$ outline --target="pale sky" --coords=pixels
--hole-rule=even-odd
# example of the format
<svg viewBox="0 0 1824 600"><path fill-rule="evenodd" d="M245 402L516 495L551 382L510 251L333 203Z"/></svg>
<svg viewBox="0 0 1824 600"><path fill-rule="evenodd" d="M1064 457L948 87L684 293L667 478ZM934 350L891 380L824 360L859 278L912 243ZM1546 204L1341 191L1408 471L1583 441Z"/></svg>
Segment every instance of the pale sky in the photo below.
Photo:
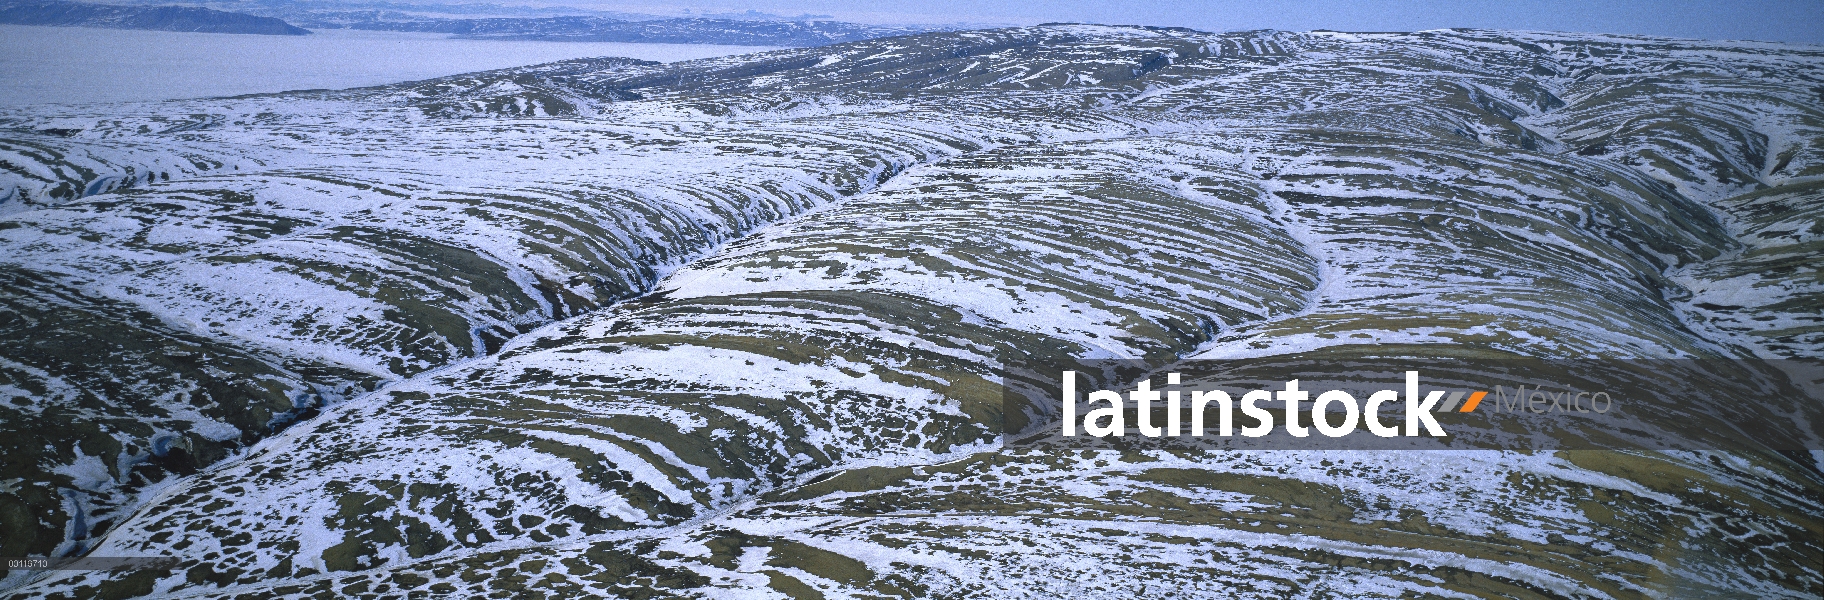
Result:
<svg viewBox="0 0 1824 600"><path fill-rule="evenodd" d="M1265 28L1290 30L1405 31L1453 27L1472 27L1641 34L1678 37L1824 43L1824 0L1536 0L1503 2L1482 0L1218 0L1175 2L1120 0L1067 0L1040 2L997 0L903 0L881 1L795 0L685 0L670 2L647 0L543 0L542 4L672 15L694 12L736 12L753 10L782 15L817 14L863 23L948 23L1031 24L1056 21L1177 26L1214 31ZM510 0L492 0L502 4L518 4Z"/></svg>

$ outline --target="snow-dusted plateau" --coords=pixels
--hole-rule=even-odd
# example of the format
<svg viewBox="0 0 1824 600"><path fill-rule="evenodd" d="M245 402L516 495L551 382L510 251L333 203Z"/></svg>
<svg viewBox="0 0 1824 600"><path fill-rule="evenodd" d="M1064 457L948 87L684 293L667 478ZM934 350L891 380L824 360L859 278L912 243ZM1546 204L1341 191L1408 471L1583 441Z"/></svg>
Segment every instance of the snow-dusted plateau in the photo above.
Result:
<svg viewBox="0 0 1824 600"><path fill-rule="evenodd" d="M1017 450L1000 446L1000 363L1066 357L1130 358L1161 368L1195 357L1352 356L1375 349L1496 358L1824 358L1824 47L1482 30L1381 34L1250 32L1056 25L920 35L675 63L588 59L365 89L133 104L34 107L0 112L0 556L176 556L174 571L10 571L0 588L17 597L519 596L894 597L1817 597L1824 592L1824 477L1817 452ZM1801 404L1790 427L1817 430L1824 408Z"/></svg>

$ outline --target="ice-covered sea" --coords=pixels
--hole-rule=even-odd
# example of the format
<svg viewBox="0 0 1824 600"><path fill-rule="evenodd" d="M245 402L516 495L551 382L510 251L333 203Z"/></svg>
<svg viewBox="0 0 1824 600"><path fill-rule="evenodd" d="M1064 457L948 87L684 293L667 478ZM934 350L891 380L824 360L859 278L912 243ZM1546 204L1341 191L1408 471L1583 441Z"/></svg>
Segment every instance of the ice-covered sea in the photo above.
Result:
<svg viewBox="0 0 1824 600"><path fill-rule="evenodd" d="M583 57L618 56L667 62L771 50L753 46L480 40L454 39L442 34L319 29L309 36L276 36L0 25L0 108L32 104L175 99L321 88L335 89L373 85Z"/></svg>

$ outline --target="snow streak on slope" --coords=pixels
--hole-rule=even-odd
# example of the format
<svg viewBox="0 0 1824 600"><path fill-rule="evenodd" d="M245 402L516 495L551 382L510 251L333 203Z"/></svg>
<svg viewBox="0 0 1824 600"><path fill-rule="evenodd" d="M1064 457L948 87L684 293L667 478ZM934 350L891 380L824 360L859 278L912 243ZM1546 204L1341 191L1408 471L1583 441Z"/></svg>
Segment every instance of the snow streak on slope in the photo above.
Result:
<svg viewBox="0 0 1824 600"><path fill-rule="evenodd" d="M220 127L217 153L248 167L66 202L14 214L4 229L14 319L8 321L9 385L21 391L6 424L20 461L50 466L99 455L107 472L75 496L42 489L30 513L43 514L70 497L90 524L127 500L136 464L191 471L326 403L463 358L483 355L531 328L636 295L676 266L766 222L866 189L905 166L976 146L952 123L891 125L830 131L813 125L627 119L616 123L430 120L411 109L272 99L230 104ZM26 542L36 552L64 551L84 536ZM389 124L376 135L349 126L348 114Z"/></svg>
<svg viewBox="0 0 1824 600"><path fill-rule="evenodd" d="M360 91L134 106L142 117L10 114L14 211L0 227L10 279L1 367L21 457L7 501L57 515L15 552L184 556L184 570L119 579L69 572L30 583L21 594L201 596L453 593L1033 596L1137 594L1154 589L1246 595L1811 595L1824 588L1818 467L1771 455L1125 451L997 453L1001 361L1120 356L1164 367L1184 357L1345 356L1369 344L1437 354L1536 357L1820 357L1814 221L1823 54L1803 48L1483 31L1361 35L1050 26L908 37L666 65L586 60ZM167 480L263 438L243 454L183 479ZM140 176L164 164L193 166L170 181ZM160 130L177 113L196 126Z"/></svg>

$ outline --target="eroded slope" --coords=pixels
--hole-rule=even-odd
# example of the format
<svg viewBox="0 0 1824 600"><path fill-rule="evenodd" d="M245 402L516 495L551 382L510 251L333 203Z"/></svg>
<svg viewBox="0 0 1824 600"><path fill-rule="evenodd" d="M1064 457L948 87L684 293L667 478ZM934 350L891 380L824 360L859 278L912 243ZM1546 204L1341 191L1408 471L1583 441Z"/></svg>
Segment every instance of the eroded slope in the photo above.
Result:
<svg viewBox="0 0 1824 600"><path fill-rule="evenodd" d="M1497 32L1207 34L1181 30L1057 26L910 37L669 65L572 63L376 90L199 103L247 107L171 147L218 154L250 172L157 182L139 191L72 200L39 194L1 230L25 288L109 299L98 308L35 290L17 302L59 315L144 311L142 328L188 331L221 353L243 352L278 386L386 386L335 405L211 470L161 486L88 486L49 476L14 486L117 499L143 488L158 492L96 544L96 554L186 556L182 571L116 580L75 572L36 581L24 594L297 595L546 593L998 596L1139 593L1140 589L1239 594L1656 596L1722 593L1804 597L1822 589L1818 466L1775 455L1465 454L1254 452L998 453L999 361L1077 356L1136 358L1162 367L1182 358L1341 353L1373 344L1511 357L1819 357L1809 217L1816 210L1822 56L1800 47ZM135 247L128 215L194 229L223 228L181 202L201 188L264 200L320 237L280 235L165 251ZM145 164L166 141L99 125L72 138L23 137L118 165ZM91 363L26 348L5 353L108 379L129 369L163 368L181 386L202 378L139 353ZM70 418L74 429L175 404L142 401ZM27 396L74 379L30 363L15 369ZM384 304L373 324L345 324L337 293ZM309 262L334 264L334 278L292 275ZM472 253L479 261L426 258L427 248ZM52 119L22 114L12 122L43 132ZM623 281L590 294L576 276ZM149 446L144 433L87 435ZM327 197L349 207L322 218Z"/></svg>

